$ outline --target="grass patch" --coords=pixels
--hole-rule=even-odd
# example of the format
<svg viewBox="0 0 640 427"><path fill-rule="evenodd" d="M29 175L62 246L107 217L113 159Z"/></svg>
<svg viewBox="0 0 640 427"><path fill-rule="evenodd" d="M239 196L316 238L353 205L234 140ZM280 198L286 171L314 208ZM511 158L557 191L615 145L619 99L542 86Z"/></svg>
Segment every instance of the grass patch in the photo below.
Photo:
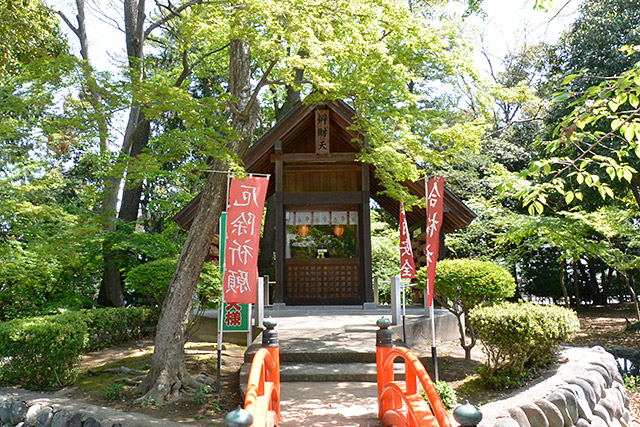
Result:
<svg viewBox="0 0 640 427"><path fill-rule="evenodd" d="M123 366L132 369L145 371L150 369L152 354L151 352L143 354L123 358L116 361L105 363L99 366L90 368L82 371L75 382L75 386L88 392L93 393L97 393L103 396L107 395L107 389L116 387L121 379L120 375L108 372L106 370ZM122 391L126 390L125 386Z"/></svg>
<svg viewBox="0 0 640 427"><path fill-rule="evenodd" d="M454 386L459 402L469 401L478 406L488 403L500 398L504 395L504 391L498 391L487 389L486 385L479 375L474 373L475 374L468 375L464 380L457 382Z"/></svg>

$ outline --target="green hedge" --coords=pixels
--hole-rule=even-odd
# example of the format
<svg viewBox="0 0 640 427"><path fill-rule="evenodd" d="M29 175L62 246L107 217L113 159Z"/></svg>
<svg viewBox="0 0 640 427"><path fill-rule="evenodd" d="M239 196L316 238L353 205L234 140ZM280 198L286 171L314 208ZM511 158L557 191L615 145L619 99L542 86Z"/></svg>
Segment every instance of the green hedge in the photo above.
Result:
<svg viewBox="0 0 640 427"><path fill-rule="evenodd" d="M88 329L88 340L86 344L85 351L91 351L108 347L112 345L152 335L154 332L158 319L159 313L157 309L150 307L134 307L130 308L106 308L94 310L84 310L81 312Z"/></svg>
<svg viewBox="0 0 640 427"><path fill-rule="evenodd" d="M20 319L0 323L0 378L3 383L20 385L33 389L42 389L62 386L71 383L76 377L75 367L85 346L85 341L87 337L87 326L82 322L74 322L58 321L57 316L49 316L40 318Z"/></svg>
<svg viewBox="0 0 640 427"><path fill-rule="evenodd" d="M84 353L151 334L157 322L157 311L143 307L134 308L108 308L65 313L57 315L14 320L0 323L0 382L39 390L58 388L73 382L76 375L76 365Z"/></svg>
<svg viewBox="0 0 640 427"><path fill-rule="evenodd" d="M546 364L552 361L554 352L558 344L569 341L579 329L579 322L576 313L572 310L553 305L546 306L527 303L502 303L494 305L477 307L470 312L470 319L485 350L488 359L486 369L481 371L485 376L508 375L517 378L523 375L527 368Z"/></svg>

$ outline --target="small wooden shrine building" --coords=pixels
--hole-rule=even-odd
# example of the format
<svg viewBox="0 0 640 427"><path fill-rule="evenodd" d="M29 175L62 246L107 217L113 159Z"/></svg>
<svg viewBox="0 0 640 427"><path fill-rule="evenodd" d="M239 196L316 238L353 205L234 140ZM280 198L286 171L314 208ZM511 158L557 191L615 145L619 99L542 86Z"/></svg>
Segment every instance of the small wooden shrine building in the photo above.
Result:
<svg viewBox="0 0 640 427"><path fill-rule="evenodd" d="M276 285L274 302L290 305L355 305L373 302L370 215L370 198L395 217L399 217L399 203L383 194L373 166L356 161L356 154L368 144L362 134L348 129L355 112L343 101L329 101L319 106L300 104L279 121L249 149L243 160L248 173L272 174L266 198L275 197L275 253ZM445 188L443 231L441 235L466 226L475 218L475 214L456 196ZM415 209L407 214L408 227L415 237L414 246L420 246L420 232L424 236L426 217L424 210ZM200 197L200 194L176 215L175 219L182 228L189 228L195 216ZM423 182L404 183L412 194L424 196L425 190ZM424 263L424 250L416 254L417 264Z"/></svg>

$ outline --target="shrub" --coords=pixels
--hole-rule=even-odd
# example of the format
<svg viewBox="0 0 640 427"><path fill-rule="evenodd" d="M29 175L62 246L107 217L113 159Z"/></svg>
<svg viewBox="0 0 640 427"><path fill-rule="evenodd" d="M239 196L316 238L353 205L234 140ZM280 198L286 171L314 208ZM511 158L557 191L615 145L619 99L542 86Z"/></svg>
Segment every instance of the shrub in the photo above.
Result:
<svg viewBox="0 0 640 427"><path fill-rule="evenodd" d="M640 321L631 322L627 320L627 321L625 329L628 332L640 332Z"/></svg>
<svg viewBox="0 0 640 427"><path fill-rule="evenodd" d="M219 269L219 266L213 263L204 263L202 271L200 275L200 279L197 286L196 293L199 308L217 308L220 303L222 291L222 286L223 276Z"/></svg>
<svg viewBox="0 0 640 427"><path fill-rule="evenodd" d="M134 292L138 304L160 306L163 302L178 262L175 258L163 258L139 265L129 271L126 276L126 281Z"/></svg>
<svg viewBox="0 0 640 427"><path fill-rule="evenodd" d="M444 381L439 381L434 383L434 386L443 404L447 410L452 410L457 403L457 394L455 390L452 385Z"/></svg>
<svg viewBox="0 0 640 427"><path fill-rule="evenodd" d="M460 333L461 346L465 349L466 360L471 358L471 350L475 344L476 338L472 327L470 330L470 344L466 344L462 317L469 319L468 315L469 311L479 304L487 300L492 301L513 296L516 288L515 280L505 268L490 262L467 259L442 260L437 264L435 284L435 296L439 303L457 316ZM417 273L417 278L419 285L422 289L426 288L427 282L427 270L424 266Z"/></svg>
<svg viewBox="0 0 640 427"><path fill-rule="evenodd" d="M133 291L136 302L143 305L157 306L161 306L164 300L177 265L177 260L174 258L164 258L142 264L130 270L126 276L126 281L130 286ZM221 293L222 285L222 276L217 265L209 263L205 263L202 270L196 293L201 305L214 304L217 306Z"/></svg>
<svg viewBox="0 0 640 427"><path fill-rule="evenodd" d="M629 394L640 393L640 376L629 375L625 374L624 377L625 388Z"/></svg>
<svg viewBox="0 0 640 427"><path fill-rule="evenodd" d="M482 302L488 300L512 297L516 288L515 281L510 273L504 268L491 262L468 259L455 259L453 260L443 260L438 263L436 269L435 290L436 296L449 300L447 305L458 304L468 310ZM426 266L418 271L418 281L422 289L426 288L427 278Z"/></svg>
<svg viewBox="0 0 640 427"><path fill-rule="evenodd" d="M113 383L105 388L104 395L105 399L111 402L123 399L124 395L124 385L117 383Z"/></svg>
<svg viewBox="0 0 640 427"><path fill-rule="evenodd" d="M569 309L552 305L545 306L528 303L503 303L490 306L478 307L470 311L470 318L475 328L487 355L487 367L479 373L486 379L490 376L500 375L509 379L523 377L526 368L543 365L551 362L555 350L558 344L570 340L574 333L579 330L579 322L576 313Z"/></svg>
<svg viewBox="0 0 640 427"><path fill-rule="evenodd" d="M86 323L71 321L71 317L58 320L58 316L47 316L38 318L24 319L18 319L7 322L0 323L0 354L3 358L0 362L0 379L4 383L21 385L33 389L57 388L68 384L74 381L76 374L75 366L79 359L85 344L87 333Z"/></svg>
<svg viewBox="0 0 640 427"><path fill-rule="evenodd" d="M64 313L58 315L19 319L0 323L0 382L8 384L15 384L34 389L43 389L58 388L73 382L76 375L76 364L85 352L102 348L152 333L157 320L157 311L142 307L134 308L107 308Z"/></svg>

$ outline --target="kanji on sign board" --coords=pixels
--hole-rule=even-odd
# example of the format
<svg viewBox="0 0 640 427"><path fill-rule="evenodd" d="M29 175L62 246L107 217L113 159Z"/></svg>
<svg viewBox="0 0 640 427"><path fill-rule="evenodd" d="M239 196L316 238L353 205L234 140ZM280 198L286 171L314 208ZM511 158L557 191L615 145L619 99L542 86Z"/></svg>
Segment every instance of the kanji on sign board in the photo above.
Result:
<svg viewBox="0 0 640 427"><path fill-rule="evenodd" d="M258 251L265 199L268 183L268 178L262 177L248 177L245 181L233 178L230 185L227 215L224 280L223 281L224 300L229 303L255 303L257 296L257 265Z"/></svg>
<svg viewBox="0 0 640 427"><path fill-rule="evenodd" d="M425 249L428 285L428 291L427 302L428 306L433 305L434 284L436 272L436 266L439 253L440 235L440 231L443 220L443 207L444 177L436 177L428 180L426 191L427 201L426 245Z"/></svg>
<svg viewBox="0 0 640 427"><path fill-rule="evenodd" d="M414 257L408 228L406 218L406 214L402 202L400 202L400 214L399 218L400 228L400 244L401 266L401 278L414 278L416 274Z"/></svg>
<svg viewBox="0 0 640 427"><path fill-rule="evenodd" d="M315 138L316 154L329 154L330 146L329 148L330 140L330 110L315 110L316 124L316 136Z"/></svg>
<svg viewBox="0 0 640 427"><path fill-rule="evenodd" d="M248 332L250 323L249 319L250 317L249 304L224 303L222 313L220 317L222 320L222 330L225 332Z"/></svg>

